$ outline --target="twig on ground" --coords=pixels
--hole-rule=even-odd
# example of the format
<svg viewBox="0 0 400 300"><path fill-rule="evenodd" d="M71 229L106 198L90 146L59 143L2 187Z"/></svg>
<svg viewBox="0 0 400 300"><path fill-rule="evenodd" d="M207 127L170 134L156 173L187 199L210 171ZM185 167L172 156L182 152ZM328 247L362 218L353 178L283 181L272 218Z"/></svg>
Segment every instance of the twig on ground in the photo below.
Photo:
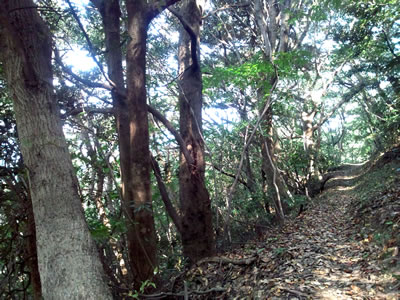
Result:
<svg viewBox="0 0 400 300"><path fill-rule="evenodd" d="M251 257L238 260L221 257L209 257L201 260L196 263L196 265L199 265L206 262L217 263L224 263L229 264L229 263L237 265L249 265L255 261L259 257L255 256L253 256Z"/></svg>
<svg viewBox="0 0 400 300"><path fill-rule="evenodd" d="M193 294L202 295L215 292L225 292L226 290L225 288L217 287L216 288L212 288L208 290L200 291L201 290L187 291L185 290L184 292L178 293L164 292L156 294L142 295L139 296L145 298L150 299L159 299L171 296L174 297L181 297L187 295Z"/></svg>
<svg viewBox="0 0 400 300"><path fill-rule="evenodd" d="M298 296L300 297L304 297L308 298L310 295L304 293L296 290L290 289L285 287L279 286L278 288L282 290Z"/></svg>

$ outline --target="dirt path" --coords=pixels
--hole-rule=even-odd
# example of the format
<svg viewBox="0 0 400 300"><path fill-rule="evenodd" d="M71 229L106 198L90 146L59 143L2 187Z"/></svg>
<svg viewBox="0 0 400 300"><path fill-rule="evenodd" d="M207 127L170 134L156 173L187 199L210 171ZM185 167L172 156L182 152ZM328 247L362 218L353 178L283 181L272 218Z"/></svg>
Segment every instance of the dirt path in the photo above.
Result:
<svg viewBox="0 0 400 300"><path fill-rule="evenodd" d="M379 267L378 258L380 248L361 236L348 213L352 200L347 190L331 189L310 208L297 218L287 222L283 228L269 231L260 241L244 247L229 255L230 259L254 258L253 262L244 266L224 261L203 263L192 269L186 276L189 291L211 291L198 296L191 295L190 299L330 299L400 299L399 285L394 278Z"/></svg>
<svg viewBox="0 0 400 300"><path fill-rule="evenodd" d="M400 299L400 294L389 288L395 285L394 278L389 274L385 274L379 267L376 260L379 253L379 248L370 243L368 239L363 239L351 220L351 216L347 213L351 200L346 191L330 190L327 197L294 221L285 226L284 232L278 239L281 249L281 257L274 257L279 260L278 265L273 274L265 273L265 283L273 282L273 288L266 294L257 294L254 298L264 299L264 295L269 299Z"/></svg>

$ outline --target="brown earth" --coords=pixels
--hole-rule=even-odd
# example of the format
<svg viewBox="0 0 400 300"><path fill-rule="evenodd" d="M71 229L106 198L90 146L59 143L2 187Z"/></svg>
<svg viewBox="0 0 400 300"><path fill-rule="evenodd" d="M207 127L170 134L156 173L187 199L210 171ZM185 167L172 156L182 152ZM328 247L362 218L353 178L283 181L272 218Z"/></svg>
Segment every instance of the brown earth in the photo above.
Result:
<svg viewBox="0 0 400 300"><path fill-rule="evenodd" d="M389 158L383 156L373 164L347 168L338 171L343 173L325 192L314 200L307 210L295 218L286 222L284 226L267 230L261 238L222 256L205 259L186 272L172 279L167 292L145 298L156 299L205 299L336 299L400 299L400 257L399 252L400 238L400 160L397 155ZM376 187L370 184L376 182Z"/></svg>

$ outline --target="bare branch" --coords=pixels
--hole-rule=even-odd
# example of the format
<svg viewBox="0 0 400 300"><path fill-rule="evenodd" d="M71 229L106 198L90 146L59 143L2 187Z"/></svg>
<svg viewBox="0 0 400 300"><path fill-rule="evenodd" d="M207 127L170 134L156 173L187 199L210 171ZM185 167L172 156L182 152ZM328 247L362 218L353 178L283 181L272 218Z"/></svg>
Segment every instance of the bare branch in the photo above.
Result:
<svg viewBox="0 0 400 300"><path fill-rule="evenodd" d="M189 35L191 40L191 51L192 65L191 67L195 68L199 67L199 63L197 55L198 46L197 42L198 36L195 32L194 30L184 17L178 12L172 8L168 8L168 9L181 23L183 27Z"/></svg>
<svg viewBox="0 0 400 300"><path fill-rule="evenodd" d="M182 137L169 121L159 112L156 109L149 105L147 105L147 107L148 111L164 125L170 132L175 138L180 147L181 150L185 158L189 165L194 165L194 161L186 147Z"/></svg>
<svg viewBox="0 0 400 300"><path fill-rule="evenodd" d="M115 84L110 80L106 74L102 65L99 61L96 56L95 49L84 27L75 11L75 10L70 1L71 0L65 0L70 8L72 14L84 36L86 41L89 48L89 53L97 65L105 79L109 82L111 86L115 86Z"/></svg>
<svg viewBox="0 0 400 300"><path fill-rule="evenodd" d="M193 29L189 23L179 12L172 8L168 8L168 9L181 23L186 31L187 31L191 38L197 38L197 36Z"/></svg>
<svg viewBox="0 0 400 300"><path fill-rule="evenodd" d="M64 72L71 76L74 80L78 81L87 86L93 88L100 88L105 89L110 91L114 88L111 85L104 83L95 82L85 79L74 73L70 67L65 66L60 56L58 49L54 50L55 55L55 59L56 61L60 66Z"/></svg>
<svg viewBox="0 0 400 300"><path fill-rule="evenodd" d="M167 297L172 297L174 298L179 297L179 298L187 296L191 294L204 295L209 293L220 292L224 292L228 289L216 287L208 290L202 291L199 290L186 292L176 293L166 292L155 294L148 295L144 294L140 294L140 297L151 299L153 298L155 299L159 299Z"/></svg>
<svg viewBox="0 0 400 300"><path fill-rule="evenodd" d="M166 210L171 218L176 227L179 232L182 232L181 220L176 210L173 206L171 201L166 187L161 175L161 171L159 165L157 161L154 157L155 156L151 155L151 160L153 171L155 175L157 182L158 187L161 195L162 200L164 203Z"/></svg>
<svg viewBox="0 0 400 300"><path fill-rule="evenodd" d="M88 107L79 107L72 109L72 110L65 113L66 114L61 115L61 118L64 119L70 116L74 116L79 114L80 113L85 112L90 113L109 114L113 114L114 112L113 108L106 108Z"/></svg>
<svg viewBox="0 0 400 300"><path fill-rule="evenodd" d="M202 19L205 19L221 11L222 11L235 8L240 8L247 7L251 5L250 2L246 2L246 3L235 4L229 5L227 4L212 11L203 17Z"/></svg>
<svg viewBox="0 0 400 300"><path fill-rule="evenodd" d="M166 127L175 138L185 158L189 165L194 165L193 159L190 155L181 136L177 130L173 126L161 113L151 106L147 104L147 110ZM64 65L61 59L57 50L55 52L55 56L57 63L59 63L63 70L65 72L71 76L76 80L84 84L89 87L94 88L102 88L111 91L115 91L121 96L125 98L126 96L126 91L121 89L116 89L115 87L108 85L104 83L93 82L85 79L81 77L76 74L69 68Z"/></svg>
<svg viewBox="0 0 400 300"><path fill-rule="evenodd" d="M397 58L399 57L395 52L393 45L392 45L386 32L384 31L386 30L382 30L382 32L384 36L386 43L389 49L393 56Z"/></svg>
<svg viewBox="0 0 400 300"><path fill-rule="evenodd" d="M301 34L299 39L295 42L294 47L295 50L299 49L301 47L304 40L310 28L311 24L311 10L310 10L307 15L306 18L307 18L306 25L302 33Z"/></svg>
<svg viewBox="0 0 400 300"><path fill-rule="evenodd" d="M321 119L317 124L313 126L313 131L317 129L323 125L343 104L349 101L357 94L365 88L366 84L363 82L359 84L355 87L355 88L343 96L342 100L340 101L334 106L329 114L325 115L325 117L321 118Z"/></svg>
<svg viewBox="0 0 400 300"><path fill-rule="evenodd" d="M258 257L259 256L253 256L246 258L237 260L224 257L210 257L202 259L196 263L197 266L203 263L219 263L219 264L223 263L227 264L244 265L249 265L256 261Z"/></svg>
<svg viewBox="0 0 400 300"><path fill-rule="evenodd" d="M242 168L245 155L246 152L251 143L254 136L257 131L260 124L264 116L268 110L273 101L272 100L272 96L277 84L279 79L277 69L275 65L274 64L275 72L275 79L269 93L269 95L262 112L259 116L252 132L250 136L245 143L244 147L243 147L240 160L239 165L236 172L235 179L232 185L229 189L228 196L228 203L232 199L239 177Z"/></svg>
<svg viewBox="0 0 400 300"><path fill-rule="evenodd" d="M224 171L223 172L222 168L219 167L215 165L213 165L211 166L222 174L229 177L234 178L235 178L235 175ZM246 188L250 189L247 183L243 180L239 178L238 181L240 183L247 187Z"/></svg>

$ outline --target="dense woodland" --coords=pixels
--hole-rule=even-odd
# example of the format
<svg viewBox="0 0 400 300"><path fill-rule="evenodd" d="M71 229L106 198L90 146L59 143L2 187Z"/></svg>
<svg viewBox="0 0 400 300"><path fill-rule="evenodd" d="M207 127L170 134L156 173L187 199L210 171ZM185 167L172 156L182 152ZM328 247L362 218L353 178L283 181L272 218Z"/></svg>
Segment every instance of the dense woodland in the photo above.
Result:
<svg viewBox="0 0 400 300"><path fill-rule="evenodd" d="M398 145L400 131L400 2L396 0L326 1L322 0L102 0L0 0L0 299L132 299L146 293L154 293L192 266L262 238L267 230L295 229L292 221L320 201L320 195L344 168L379 158L380 154ZM389 225L398 227L399 215L394 214ZM217 298L219 289L199 297ZM280 234L263 242L272 247ZM326 219L332 208L318 210ZM227 263L247 265L254 261L232 261ZM279 246L274 253L280 255L287 249ZM176 292L187 291L187 280ZM391 211L399 208L399 192L395 203ZM78 52L83 54L74 61L70 58ZM379 175L368 182L385 180ZM300 300L305 295L291 290Z"/></svg>

